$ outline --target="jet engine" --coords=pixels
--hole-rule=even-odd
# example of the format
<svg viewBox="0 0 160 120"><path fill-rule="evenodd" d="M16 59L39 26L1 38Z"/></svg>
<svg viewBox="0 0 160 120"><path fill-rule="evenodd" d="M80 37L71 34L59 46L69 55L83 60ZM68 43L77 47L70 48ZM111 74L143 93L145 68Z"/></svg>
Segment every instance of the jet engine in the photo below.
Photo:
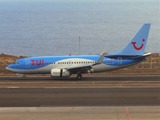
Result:
<svg viewBox="0 0 160 120"><path fill-rule="evenodd" d="M70 75L70 71L69 71L65 69L51 69L51 76L54 77L69 77Z"/></svg>

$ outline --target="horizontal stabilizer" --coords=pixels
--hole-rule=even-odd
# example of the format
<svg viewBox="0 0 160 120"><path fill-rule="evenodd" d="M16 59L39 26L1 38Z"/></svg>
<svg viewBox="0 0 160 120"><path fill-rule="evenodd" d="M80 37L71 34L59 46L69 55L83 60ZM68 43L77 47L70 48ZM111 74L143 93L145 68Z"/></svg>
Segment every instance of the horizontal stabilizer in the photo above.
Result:
<svg viewBox="0 0 160 120"><path fill-rule="evenodd" d="M152 53L146 53L141 56L134 57L131 59L137 59L138 58L150 56Z"/></svg>

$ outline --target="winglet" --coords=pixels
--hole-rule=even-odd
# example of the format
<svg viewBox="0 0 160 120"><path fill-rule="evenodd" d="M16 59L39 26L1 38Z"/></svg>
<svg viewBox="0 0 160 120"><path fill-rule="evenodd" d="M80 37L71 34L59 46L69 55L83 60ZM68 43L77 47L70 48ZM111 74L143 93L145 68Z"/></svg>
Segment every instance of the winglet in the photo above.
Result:
<svg viewBox="0 0 160 120"><path fill-rule="evenodd" d="M102 52L100 55L100 57L98 61L94 64L93 65L101 64L104 58L104 57L107 53L106 52Z"/></svg>

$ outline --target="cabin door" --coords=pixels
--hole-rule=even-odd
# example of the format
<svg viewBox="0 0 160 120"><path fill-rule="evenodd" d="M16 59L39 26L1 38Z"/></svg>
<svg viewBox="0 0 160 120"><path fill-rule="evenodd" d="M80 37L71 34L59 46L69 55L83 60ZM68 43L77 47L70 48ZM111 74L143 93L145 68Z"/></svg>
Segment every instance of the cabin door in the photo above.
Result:
<svg viewBox="0 0 160 120"><path fill-rule="evenodd" d="M118 64L121 65L122 65L122 57L118 57Z"/></svg>
<svg viewBox="0 0 160 120"><path fill-rule="evenodd" d="M25 68L29 68L28 69L30 68L30 63L29 59L26 59L25 62Z"/></svg>

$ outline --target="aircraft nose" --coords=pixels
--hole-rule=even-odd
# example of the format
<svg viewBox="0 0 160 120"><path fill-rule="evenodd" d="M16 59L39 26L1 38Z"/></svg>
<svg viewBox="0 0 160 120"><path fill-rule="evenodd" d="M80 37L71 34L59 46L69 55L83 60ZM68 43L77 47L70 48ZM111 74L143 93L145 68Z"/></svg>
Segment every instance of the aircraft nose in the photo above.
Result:
<svg viewBox="0 0 160 120"><path fill-rule="evenodd" d="M9 67L7 65L6 69L9 70Z"/></svg>
<svg viewBox="0 0 160 120"><path fill-rule="evenodd" d="M11 71L12 69L9 64L6 68L6 69Z"/></svg>

